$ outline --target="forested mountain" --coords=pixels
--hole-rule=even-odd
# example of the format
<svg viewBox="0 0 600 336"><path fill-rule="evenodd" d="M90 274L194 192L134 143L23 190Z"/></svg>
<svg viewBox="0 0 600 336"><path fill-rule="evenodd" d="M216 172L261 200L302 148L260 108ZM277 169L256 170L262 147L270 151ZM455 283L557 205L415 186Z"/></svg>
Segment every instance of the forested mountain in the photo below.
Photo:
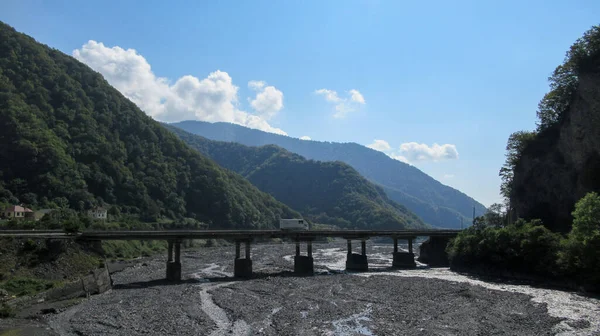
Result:
<svg viewBox="0 0 600 336"><path fill-rule="evenodd" d="M528 219L540 219L552 230L565 232L570 230L575 202L590 192L600 192L600 26L594 26L572 45L563 63L556 68L550 79L550 90L540 102L537 113L539 121L537 129L533 132L519 131L510 136L507 147L507 161L500 173L503 179L502 191L505 197L510 200L513 217L522 217Z"/></svg>
<svg viewBox="0 0 600 336"><path fill-rule="evenodd" d="M459 228L461 224L461 216L466 226L471 222L474 205L477 216L482 215L486 210L484 206L460 191L444 185L414 167L389 157L383 153L371 149L355 143L334 143L302 140L285 136L278 135L227 123L212 123L197 121L183 121L172 125L192 133L214 140L240 143L249 146L260 146L273 144L312 160L325 161L341 161L347 163L369 180L381 186L389 198L405 206L417 215L425 222L435 226L449 228Z"/></svg>
<svg viewBox="0 0 600 336"><path fill-rule="evenodd" d="M173 126L165 125L189 145L214 160L222 166L241 174L261 190L270 193L278 200L295 209L301 211L304 216L314 222L337 225L346 228L365 228L393 229L425 227L424 223L415 215L403 206L389 199L381 188L369 182L350 166L341 162L324 162L308 160L297 154L292 153L273 145L258 147L249 147L235 143L214 141L184 131Z"/></svg>
<svg viewBox="0 0 600 336"><path fill-rule="evenodd" d="M274 225L280 217L294 217L300 215L267 194L260 191L241 176L223 169L188 146L174 135L149 117L105 81L103 77L75 59L46 46L0 22L0 203L6 204L22 202L32 207L69 207L79 210L85 210L97 205L111 204L111 211L138 215L142 220L153 221L161 217L173 218L184 217L194 218L209 223L213 227L229 228L236 227L253 228Z"/></svg>

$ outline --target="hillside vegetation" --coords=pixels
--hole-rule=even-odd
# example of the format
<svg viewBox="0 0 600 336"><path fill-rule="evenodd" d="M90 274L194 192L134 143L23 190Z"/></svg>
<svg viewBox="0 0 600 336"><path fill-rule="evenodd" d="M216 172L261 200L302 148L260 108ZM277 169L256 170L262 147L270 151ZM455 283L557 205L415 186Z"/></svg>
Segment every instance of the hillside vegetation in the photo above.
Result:
<svg viewBox="0 0 600 336"><path fill-rule="evenodd" d="M570 230L575 202L590 192L600 192L600 26L594 26L571 46L563 63L557 67L550 78L550 90L539 103L538 112L538 123L536 131L519 131L510 136L507 147L507 160L500 173L503 180L502 191L511 209L511 216L529 219L541 219L548 228L555 231L566 232Z"/></svg>
<svg viewBox="0 0 600 336"><path fill-rule="evenodd" d="M300 215L267 194L260 191L240 176L223 169L188 146L144 113L105 81L102 76L73 58L39 43L5 24L0 22L0 205L23 203L33 208L69 208L82 211L98 205L108 205L113 213L133 215L143 221L153 222L165 218L191 218L219 228L257 228L274 226L280 217L295 217Z"/></svg>
<svg viewBox="0 0 600 336"><path fill-rule="evenodd" d="M252 129L237 125L225 123L212 123L197 121L183 121L172 125L192 133L214 140L240 143L249 146L261 146L273 144L309 159L321 161L340 161L349 165L370 181L382 187L389 198L405 206L427 223L434 226L448 228L461 228L461 218L465 225L471 222L474 205L477 216L482 215L486 210L484 206L468 196L457 190L442 184L424 173L415 167L391 158L385 154L355 143L341 143L323 142L302 140Z"/></svg>
<svg viewBox="0 0 600 336"><path fill-rule="evenodd" d="M258 147L250 147L234 143L213 141L184 131L175 127L166 126L189 145L214 160L222 166L238 173L245 177L256 186L292 208L300 210L305 217L316 223L332 224L344 228L358 228L362 229L375 228L395 229L425 227L424 223L415 215L403 206L389 199L381 188L369 182L350 166L341 162L324 162L309 160L273 145Z"/></svg>
<svg viewBox="0 0 600 336"><path fill-rule="evenodd" d="M556 68L550 80L550 90L540 102L538 110L538 128L534 131L521 131L513 133L509 138L505 165L499 170L503 181L501 191L506 199L507 210L497 209L477 219L473 228L461 232L448 248L452 268L457 269L498 274L512 273L532 275L545 280L554 279L570 285L574 284L595 291L600 291L600 195L600 125L600 26L594 26L576 41L567 53L564 63Z"/></svg>

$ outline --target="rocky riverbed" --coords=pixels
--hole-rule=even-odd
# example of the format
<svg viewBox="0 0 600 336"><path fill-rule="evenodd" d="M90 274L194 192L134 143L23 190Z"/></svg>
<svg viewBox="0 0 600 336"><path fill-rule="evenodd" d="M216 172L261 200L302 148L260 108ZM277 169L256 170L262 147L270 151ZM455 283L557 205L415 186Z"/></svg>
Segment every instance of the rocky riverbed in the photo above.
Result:
<svg viewBox="0 0 600 336"><path fill-rule="evenodd" d="M392 245L368 244L369 273L347 273L343 271L346 251L344 242L314 245L315 277L292 277L294 244L253 245L252 249L255 277L249 280L232 279L234 247L204 248L198 251L183 252L182 261L183 282L175 284L165 283L165 257L147 259L113 274L114 287L111 291L91 298L53 315L45 315L36 331L49 335L409 335L600 335L600 300L561 291L482 281L457 274L446 269L432 269L422 266L415 270L390 270Z"/></svg>

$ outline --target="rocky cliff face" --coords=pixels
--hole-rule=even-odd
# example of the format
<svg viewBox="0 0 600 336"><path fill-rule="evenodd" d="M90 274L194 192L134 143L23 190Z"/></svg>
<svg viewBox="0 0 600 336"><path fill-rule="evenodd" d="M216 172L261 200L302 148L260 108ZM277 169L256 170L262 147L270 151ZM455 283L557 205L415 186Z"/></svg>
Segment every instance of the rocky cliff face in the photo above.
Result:
<svg viewBox="0 0 600 336"><path fill-rule="evenodd" d="M600 191L600 73L589 73L578 77L579 84L577 91L564 120L553 128L540 133L536 140L527 145L514 171L513 188L514 192L511 198L511 204L517 216L529 219L537 218L542 219L545 225L553 230L565 232L569 230L575 202L591 191Z"/></svg>

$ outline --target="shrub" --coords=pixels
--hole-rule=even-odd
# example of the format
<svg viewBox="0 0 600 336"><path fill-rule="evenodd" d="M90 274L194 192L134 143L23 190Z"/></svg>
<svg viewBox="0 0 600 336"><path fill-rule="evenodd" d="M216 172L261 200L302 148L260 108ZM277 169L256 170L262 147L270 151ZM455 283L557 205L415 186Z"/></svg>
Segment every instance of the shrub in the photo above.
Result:
<svg viewBox="0 0 600 336"><path fill-rule="evenodd" d="M461 232L447 247L452 269L463 269L469 267L481 267L494 269L500 271L509 271L523 273L533 273L541 275L547 275L556 274L556 262L560 244L560 236L550 231L537 221L527 223L522 220L503 228L470 228Z"/></svg>
<svg viewBox="0 0 600 336"><path fill-rule="evenodd" d="M68 233L75 233L81 230L81 226L80 222L76 219L70 219L63 222L63 230Z"/></svg>
<svg viewBox="0 0 600 336"><path fill-rule="evenodd" d="M34 240L30 239L27 239L23 244L23 250L26 251L33 251L37 249L37 244Z"/></svg>
<svg viewBox="0 0 600 336"><path fill-rule="evenodd" d="M15 316L15 312L13 308L8 305L4 303L0 306L0 318L6 318L13 317Z"/></svg>
<svg viewBox="0 0 600 336"><path fill-rule="evenodd" d="M575 276L581 283L600 284L600 196L596 193L589 193L578 201L572 214L574 218L573 227L567 238L562 241L561 245L562 249L559 255L559 262L564 272L568 275Z"/></svg>
<svg viewBox="0 0 600 336"><path fill-rule="evenodd" d="M54 286L54 282L46 280L33 278L17 277L8 280L1 284L0 283L0 288L4 289L11 294L17 296L32 295L37 293L43 291L50 289Z"/></svg>

